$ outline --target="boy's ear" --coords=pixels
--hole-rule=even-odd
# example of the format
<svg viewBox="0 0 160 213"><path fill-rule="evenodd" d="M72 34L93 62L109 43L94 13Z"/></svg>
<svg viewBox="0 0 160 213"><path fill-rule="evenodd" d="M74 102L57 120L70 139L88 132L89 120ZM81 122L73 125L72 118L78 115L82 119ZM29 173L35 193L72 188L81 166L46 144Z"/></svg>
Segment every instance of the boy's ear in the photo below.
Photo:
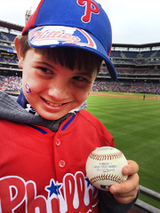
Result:
<svg viewBox="0 0 160 213"><path fill-rule="evenodd" d="M21 37L17 36L14 41L14 43L17 54L19 60L18 64L19 68L23 68L23 63L24 59L20 46L19 42L20 38Z"/></svg>

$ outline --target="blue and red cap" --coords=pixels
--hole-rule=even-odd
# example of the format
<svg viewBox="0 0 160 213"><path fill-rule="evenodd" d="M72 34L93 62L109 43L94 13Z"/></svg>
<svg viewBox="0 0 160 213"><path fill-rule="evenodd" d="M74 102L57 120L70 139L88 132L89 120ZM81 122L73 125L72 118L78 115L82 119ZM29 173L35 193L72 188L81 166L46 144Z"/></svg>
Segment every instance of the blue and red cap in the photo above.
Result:
<svg viewBox="0 0 160 213"><path fill-rule="evenodd" d="M36 10L30 17L27 23L22 32L22 35L28 35L28 41L30 46L34 48L51 48L59 46L64 46L81 48L94 53L101 57L105 62L109 72L113 80L117 80L117 74L113 64L112 63L109 58L109 55L111 51L112 41L112 35L110 22L107 15L100 5L96 1L92 0L41 0Z"/></svg>

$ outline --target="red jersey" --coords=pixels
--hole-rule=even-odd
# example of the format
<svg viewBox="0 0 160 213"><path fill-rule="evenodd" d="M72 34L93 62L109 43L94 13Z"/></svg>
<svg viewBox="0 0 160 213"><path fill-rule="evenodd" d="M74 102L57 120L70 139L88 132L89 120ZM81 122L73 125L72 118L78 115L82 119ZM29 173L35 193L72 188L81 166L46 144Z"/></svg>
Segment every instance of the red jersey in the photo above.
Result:
<svg viewBox="0 0 160 213"><path fill-rule="evenodd" d="M56 213L60 212L65 213L75 213L98 212L98 190L93 187L86 176L85 165L88 156L96 147L105 146L114 146L114 141L112 136L100 121L88 112L83 109L76 114L74 114L69 117L60 125L59 129L56 133L42 126L30 125L15 123L5 120L0 120L0 128L1 132L0 137L0 151L1 155L0 160L0 212L4 213L19 212L24 212L31 213L35 212L46 213Z"/></svg>

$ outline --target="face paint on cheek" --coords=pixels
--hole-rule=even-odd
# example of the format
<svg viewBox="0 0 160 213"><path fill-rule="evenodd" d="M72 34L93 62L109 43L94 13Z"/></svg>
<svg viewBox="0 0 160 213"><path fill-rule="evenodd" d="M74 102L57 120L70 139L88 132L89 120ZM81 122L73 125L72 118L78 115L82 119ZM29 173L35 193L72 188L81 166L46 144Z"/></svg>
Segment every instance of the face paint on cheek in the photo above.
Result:
<svg viewBox="0 0 160 213"><path fill-rule="evenodd" d="M31 92L31 90L28 84L25 84L25 89L28 94L32 93Z"/></svg>

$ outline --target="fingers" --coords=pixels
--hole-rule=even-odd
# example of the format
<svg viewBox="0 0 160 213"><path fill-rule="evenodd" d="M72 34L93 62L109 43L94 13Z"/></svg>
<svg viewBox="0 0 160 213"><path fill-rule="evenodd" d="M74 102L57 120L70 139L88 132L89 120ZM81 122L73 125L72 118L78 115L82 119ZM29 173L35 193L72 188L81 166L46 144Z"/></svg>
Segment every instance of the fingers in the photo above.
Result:
<svg viewBox="0 0 160 213"><path fill-rule="evenodd" d="M138 165L135 161L129 160L128 161L128 165L123 168L122 173L125 175L129 175L127 176L137 173L139 170L139 166Z"/></svg>
<svg viewBox="0 0 160 213"><path fill-rule="evenodd" d="M128 177L127 181L124 182L120 184L115 184L110 187L110 191L118 202L121 203L125 204L128 203L132 202L137 196L137 195L139 188L139 177L137 173L133 175Z"/></svg>
<svg viewBox="0 0 160 213"><path fill-rule="evenodd" d="M132 202L137 196L138 191L138 187L137 190L131 191L131 192L127 194L128 193L124 194L117 194L119 193L113 194L113 195L117 202L121 203L122 204L128 204Z"/></svg>
<svg viewBox="0 0 160 213"><path fill-rule="evenodd" d="M120 203L125 204L132 202L137 196L137 195L139 188L139 177L137 171L138 173L139 168L138 164L136 162L129 160L128 163L128 165L124 167L122 171L124 175L128 175L128 179L124 182L120 184L115 184L110 187L110 191L113 195L116 200Z"/></svg>

